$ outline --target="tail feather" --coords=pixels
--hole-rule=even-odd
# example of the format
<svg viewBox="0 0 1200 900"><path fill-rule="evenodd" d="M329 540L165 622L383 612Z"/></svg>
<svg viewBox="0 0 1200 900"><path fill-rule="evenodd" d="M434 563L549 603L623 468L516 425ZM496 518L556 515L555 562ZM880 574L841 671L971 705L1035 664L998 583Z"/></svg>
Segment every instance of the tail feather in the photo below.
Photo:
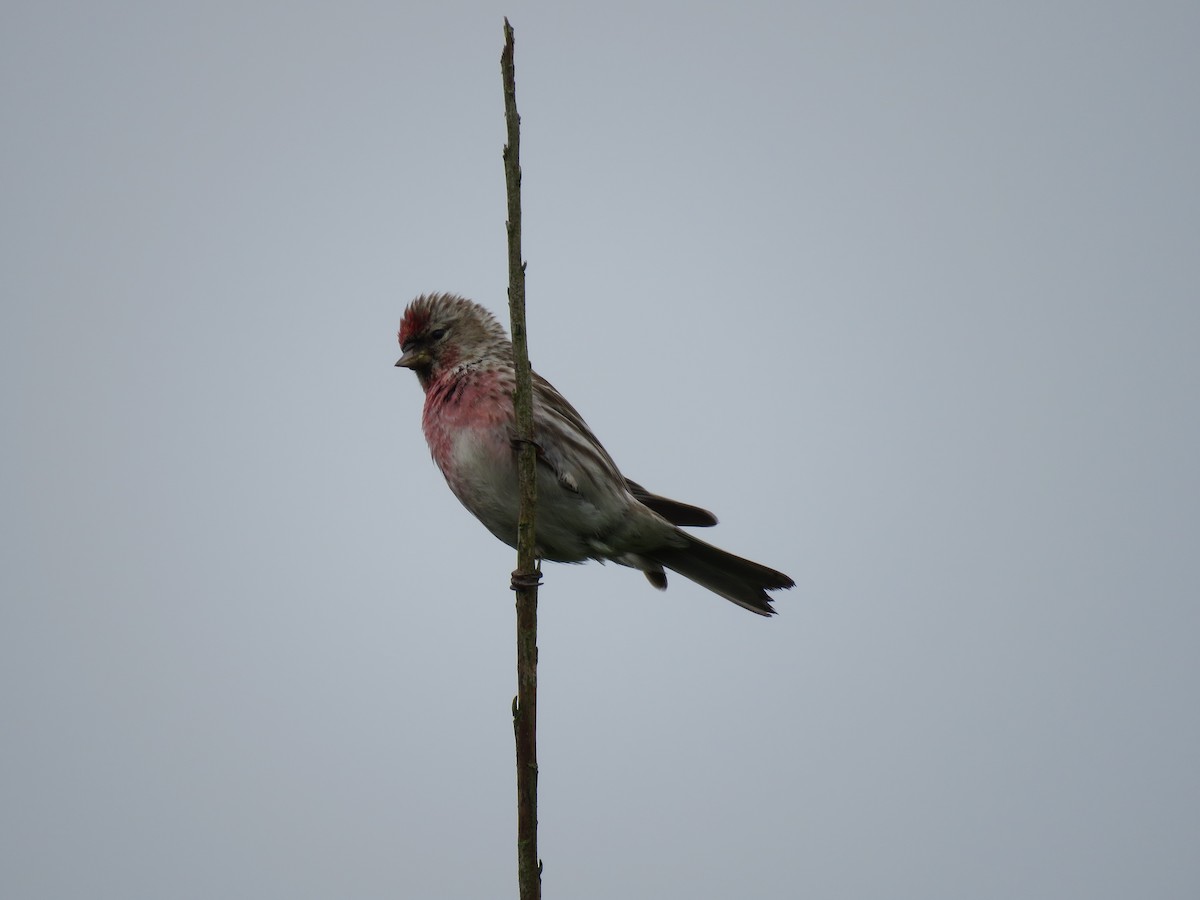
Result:
<svg viewBox="0 0 1200 900"><path fill-rule="evenodd" d="M767 591L794 587L794 581L784 573L729 553L680 531L688 543L678 547L664 547L645 555L661 565L689 579L740 606L760 615L769 616L775 613Z"/></svg>

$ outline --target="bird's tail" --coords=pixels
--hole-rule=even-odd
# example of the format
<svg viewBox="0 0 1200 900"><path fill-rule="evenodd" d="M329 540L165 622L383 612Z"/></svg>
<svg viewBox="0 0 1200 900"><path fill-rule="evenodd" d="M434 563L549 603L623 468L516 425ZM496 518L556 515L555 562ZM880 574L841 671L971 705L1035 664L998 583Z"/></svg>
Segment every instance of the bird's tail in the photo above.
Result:
<svg viewBox="0 0 1200 900"><path fill-rule="evenodd" d="M775 613L767 591L794 587L794 581L784 573L732 554L704 542L683 531L677 531L688 543L678 547L663 547L646 556L663 566L691 580L740 606L760 615L769 616Z"/></svg>

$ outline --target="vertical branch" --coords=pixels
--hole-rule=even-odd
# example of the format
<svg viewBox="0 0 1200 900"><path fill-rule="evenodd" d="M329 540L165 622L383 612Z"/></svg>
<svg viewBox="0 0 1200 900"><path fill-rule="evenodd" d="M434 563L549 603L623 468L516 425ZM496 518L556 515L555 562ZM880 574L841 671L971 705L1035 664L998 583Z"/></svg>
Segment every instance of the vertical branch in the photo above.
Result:
<svg viewBox="0 0 1200 900"><path fill-rule="evenodd" d="M506 17L504 23L505 44L501 59L507 138L503 154L507 192L507 222L509 282L508 290L516 381L514 394L520 499L517 541L517 567L512 576L512 587L516 592L518 693L513 704L517 773L518 821L518 874L521 900L541 900L541 866L537 853L537 758L536 754L537 682L537 647L536 630L538 573L535 551L536 460L532 421L532 389L525 320L525 269L521 248L521 228L519 142L519 116L516 109L513 31Z"/></svg>

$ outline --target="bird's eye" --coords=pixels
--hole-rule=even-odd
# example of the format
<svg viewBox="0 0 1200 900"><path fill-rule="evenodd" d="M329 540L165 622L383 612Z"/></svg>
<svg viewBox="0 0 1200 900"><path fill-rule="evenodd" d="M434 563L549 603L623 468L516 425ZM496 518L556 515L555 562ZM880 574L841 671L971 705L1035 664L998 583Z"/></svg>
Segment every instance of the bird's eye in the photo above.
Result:
<svg viewBox="0 0 1200 900"><path fill-rule="evenodd" d="M430 333L429 337L431 341L437 341L441 339L445 336L446 332L446 328L439 328Z"/></svg>

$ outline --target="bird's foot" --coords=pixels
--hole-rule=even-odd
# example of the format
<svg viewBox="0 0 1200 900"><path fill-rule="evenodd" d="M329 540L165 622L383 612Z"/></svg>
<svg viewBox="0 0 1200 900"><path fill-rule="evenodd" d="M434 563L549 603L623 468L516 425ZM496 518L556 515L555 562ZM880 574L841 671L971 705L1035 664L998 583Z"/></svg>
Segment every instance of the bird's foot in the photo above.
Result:
<svg viewBox="0 0 1200 900"><path fill-rule="evenodd" d="M518 450L523 445L527 445L532 446L535 450L537 455L541 456L543 452L543 448L537 441L514 436L510 438L510 443L514 450Z"/></svg>
<svg viewBox="0 0 1200 900"><path fill-rule="evenodd" d="M511 572L511 581L510 588L515 591L534 589L541 585L541 571L527 574L516 571Z"/></svg>

